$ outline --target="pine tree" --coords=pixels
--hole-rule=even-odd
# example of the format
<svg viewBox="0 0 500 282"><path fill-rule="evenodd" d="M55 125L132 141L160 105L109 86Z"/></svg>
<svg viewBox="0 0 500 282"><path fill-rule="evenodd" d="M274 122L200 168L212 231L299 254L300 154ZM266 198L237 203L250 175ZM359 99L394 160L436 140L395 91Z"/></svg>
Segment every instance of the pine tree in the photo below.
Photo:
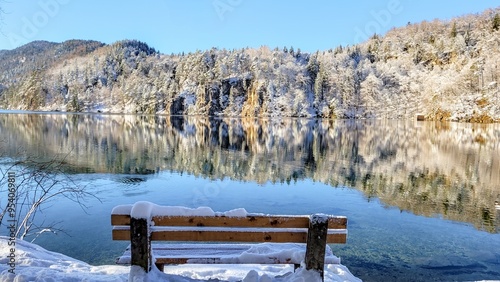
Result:
<svg viewBox="0 0 500 282"><path fill-rule="evenodd" d="M320 65L318 58L318 52L314 53L316 54L311 55L311 56L306 67L308 73L311 78L312 83L314 84L318 74L320 68L319 63Z"/></svg>
<svg viewBox="0 0 500 282"><path fill-rule="evenodd" d="M43 107L44 101L44 92L42 86L42 76L41 71L37 69L31 73L29 78L23 85L20 92L26 110L39 110L42 105Z"/></svg>
<svg viewBox="0 0 500 282"><path fill-rule="evenodd" d="M73 94L71 101L70 108L69 110L73 112L80 112L80 104L78 100L77 94Z"/></svg>
<svg viewBox="0 0 500 282"><path fill-rule="evenodd" d="M500 28L500 18L499 14L496 14L494 18L493 17L492 28L494 31L498 31Z"/></svg>
<svg viewBox="0 0 500 282"><path fill-rule="evenodd" d="M319 63L319 67L316 79L314 82L314 89L316 104L318 104L322 101L324 100L325 88L326 90L327 84L327 79L328 79L325 68L323 64Z"/></svg>
<svg viewBox="0 0 500 282"><path fill-rule="evenodd" d="M451 33L450 31L450 36L453 38L455 38L457 35L458 34L457 31L456 23L454 21L452 28Z"/></svg>

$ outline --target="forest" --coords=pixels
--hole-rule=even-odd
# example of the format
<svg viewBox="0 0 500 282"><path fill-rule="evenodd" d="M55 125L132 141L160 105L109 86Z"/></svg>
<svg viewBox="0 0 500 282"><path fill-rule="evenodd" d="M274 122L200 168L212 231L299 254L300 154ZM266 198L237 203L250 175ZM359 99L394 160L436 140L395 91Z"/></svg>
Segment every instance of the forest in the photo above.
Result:
<svg viewBox="0 0 500 282"><path fill-rule="evenodd" d="M374 34L365 42L352 46L340 46L312 53L302 52L297 46L246 48L230 50L213 48L208 50L176 54L164 54L143 42L135 40L123 40L109 45L95 41L71 40L60 43L35 41L12 50L0 50L0 108L7 109L53 111L221 116L232 117L278 117L406 119L421 115L430 120L444 120L487 123L500 121L500 88L498 84L500 73L500 8L443 21L439 20L409 24L403 27L394 28L384 35Z"/></svg>

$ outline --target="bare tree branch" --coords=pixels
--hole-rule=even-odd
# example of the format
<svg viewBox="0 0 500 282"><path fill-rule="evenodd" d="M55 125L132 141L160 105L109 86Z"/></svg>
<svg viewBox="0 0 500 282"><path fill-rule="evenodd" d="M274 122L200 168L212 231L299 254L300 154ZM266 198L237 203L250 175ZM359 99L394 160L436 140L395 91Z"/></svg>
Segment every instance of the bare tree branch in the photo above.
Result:
<svg viewBox="0 0 500 282"><path fill-rule="evenodd" d="M23 239L27 236L35 235L34 240L43 233L64 233L61 229L57 228L57 223L53 223L45 224L45 220L37 226L35 219L40 212L58 199L65 198L76 203L86 212L87 207L86 202L90 197L100 201L98 197L87 191L87 187L77 183L72 179L71 175L67 173L68 167L65 158L61 159L52 158L52 159L45 161L34 160L29 157L23 160L16 161L5 170L0 171L1 175L0 182L0 192L5 191L8 171L16 171L16 177L17 193L16 197L17 219L18 224L16 232L16 237ZM7 203L0 202L0 226L7 210Z"/></svg>

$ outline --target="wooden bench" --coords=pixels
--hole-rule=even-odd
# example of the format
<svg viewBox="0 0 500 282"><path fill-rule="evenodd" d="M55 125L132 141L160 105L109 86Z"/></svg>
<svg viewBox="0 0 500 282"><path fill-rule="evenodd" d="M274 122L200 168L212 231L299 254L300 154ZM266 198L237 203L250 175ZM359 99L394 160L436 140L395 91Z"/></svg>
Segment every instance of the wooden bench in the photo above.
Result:
<svg viewBox="0 0 500 282"><path fill-rule="evenodd" d="M116 263L140 266L146 273L150 271L153 263L162 271L164 264L183 264L187 263L206 264L294 264L296 268L304 261L307 270L314 269L323 277L324 264L333 264L341 262L331 251L327 243L346 243L347 233L347 217L318 214L308 216L286 215L245 214L235 215L194 210L190 212L172 212L171 208L158 206L147 202L139 202L133 205L125 205L114 207L111 218L113 240L129 240L131 244ZM151 244L151 241L177 241L177 243L161 244ZM265 244L238 244L234 242L259 243ZM297 251L303 250L304 255L297 257ZM187 243L193 241L202 243Z"/></svg>

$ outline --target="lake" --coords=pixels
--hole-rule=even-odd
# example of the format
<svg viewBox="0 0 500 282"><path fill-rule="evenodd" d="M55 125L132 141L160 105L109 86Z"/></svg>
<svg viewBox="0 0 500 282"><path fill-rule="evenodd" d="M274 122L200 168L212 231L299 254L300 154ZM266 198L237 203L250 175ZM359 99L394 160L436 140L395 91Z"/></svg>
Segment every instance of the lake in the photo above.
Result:
<svg viewBox="0 0 500 282"><path fill-rule="evenodd" d="M36 223L41 225L56 222L63 232L41 234L35 242L50 250L62 253L93 264L112 264L128 243L111 241L110 211L114 206L144 200L163 205L180 205L189 207L208 206L219 212L244 207L249 213L308 214L320 212L348 217L348 244L331 246L333 250L354 275L366 281L460 281L499 279L500 272L500 124L486 125L388 120L251 119L47 113L21 113L3 112L0 116L0 167L4 173L15 160L35 160L40 163L56 160L67 181L98 197L84 198L85 208L65 198L59 198L46 204L37 216ZM6 186L4 181L0 189L0 204L5 205ZM17 165L12 169L20 174L27 166ZM6 234L7 226L0 226L0 234Z"/></svg>

